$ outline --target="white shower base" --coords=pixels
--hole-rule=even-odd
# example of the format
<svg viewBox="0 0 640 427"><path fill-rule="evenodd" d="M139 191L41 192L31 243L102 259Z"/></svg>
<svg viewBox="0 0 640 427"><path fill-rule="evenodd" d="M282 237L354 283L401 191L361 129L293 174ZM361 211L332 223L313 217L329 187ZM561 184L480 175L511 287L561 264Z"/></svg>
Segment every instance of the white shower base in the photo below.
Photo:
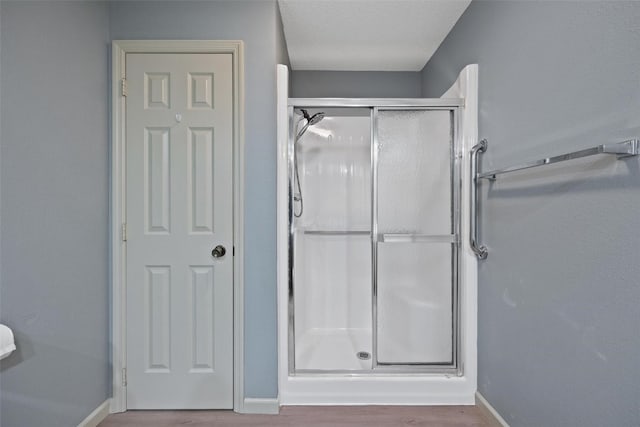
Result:
<svg viewBox="0 0 640 427"><path fill-rule="evenodd" d="M299 374L295 376L288 376L280 385L280 405L287 405L471 405L475 404L475 393L476 389L475 378L438 375L418 375L412 376L405 374L395 376L370 374L362 375L325 375L315 376Z"/></svg>
<svg viewBox="0 0 640 427"><path fill-rule="evenodd" d="M371 329L311 329L298 336L296 350L296 369L301 370L341 370L341 373L300 373L294 376L288 376L284 388L281 383L280 405L369 405L373 404L388 405L471 405L475 403L475 382L468 377L459 377L454 375L432 374L428 375L408 374L343 373L347 370L360 371L372 370L372 360L360 360L357 356L357 352L364 351L371 353Z"/></svg>
<svg viewBox="0 0 640 427"><path fill-rule="evenodd" d="M296 351L296 368L306 370L369 370L372 366L371 360L362 360L357 357L357 353L363 351L371 354L371 329L312 329L300 335L297 340Z"/></svg>

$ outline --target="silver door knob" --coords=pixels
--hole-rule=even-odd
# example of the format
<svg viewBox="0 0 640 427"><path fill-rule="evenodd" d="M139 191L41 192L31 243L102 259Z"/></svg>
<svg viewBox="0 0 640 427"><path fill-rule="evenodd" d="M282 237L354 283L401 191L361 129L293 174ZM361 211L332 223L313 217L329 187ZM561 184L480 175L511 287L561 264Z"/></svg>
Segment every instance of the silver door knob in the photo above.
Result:
<svg viewBox="0 0 640 427"><path fill-rule="evenodd" d="M226 250L224 246L220 245L218 245L213 249L211 253L214 258L221 258L226 254Z"/></svg>

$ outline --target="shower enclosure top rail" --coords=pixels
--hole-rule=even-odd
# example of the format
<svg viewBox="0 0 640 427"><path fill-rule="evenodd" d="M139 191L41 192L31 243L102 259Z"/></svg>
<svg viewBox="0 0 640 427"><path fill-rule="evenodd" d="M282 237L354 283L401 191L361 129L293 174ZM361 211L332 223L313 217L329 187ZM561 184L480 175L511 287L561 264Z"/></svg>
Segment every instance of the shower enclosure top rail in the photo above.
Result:
<svg viewBox="0 0 640 427"><path fill-rule="evenodd" d="M613 144L603 144L590 148L580 150L538 160L524 163L517 165L505 168L482 173L478 173L477 178L482 179L496 179L497 175L518 171L535 167L553 164L569 160L600 154L613 154L620 158L635 156L640 154L640 140L635 139Z"/></svg>
<svg viewBox="0 0 640 427"><path fill-rule="evenodd" d="M444 108L459 107L464 107L464 99L460 98L409 98L397 99L375 98L288 98L288 106L316 108L327 108L334 107L339 108L343 107L364 108L378 107L387 108L411 108L416 107L429 108L431 109L440 107Z"/></svg>

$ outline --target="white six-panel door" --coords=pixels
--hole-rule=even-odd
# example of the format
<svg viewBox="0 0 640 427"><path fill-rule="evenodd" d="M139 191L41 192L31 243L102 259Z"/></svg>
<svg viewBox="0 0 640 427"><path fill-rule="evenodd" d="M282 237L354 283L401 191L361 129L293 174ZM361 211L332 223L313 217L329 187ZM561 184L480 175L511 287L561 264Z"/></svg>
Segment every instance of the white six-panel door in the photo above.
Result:
<svg viewBox="0 0 640 427"><path fill-rule="evenodd" d="M128 409L178 409L233 408L233 202L232 181L232 54L126 54L127 97L126 102L126 242L127 405ZM211 251L218 246L226 248L226 255L214 257Z"/></svg>

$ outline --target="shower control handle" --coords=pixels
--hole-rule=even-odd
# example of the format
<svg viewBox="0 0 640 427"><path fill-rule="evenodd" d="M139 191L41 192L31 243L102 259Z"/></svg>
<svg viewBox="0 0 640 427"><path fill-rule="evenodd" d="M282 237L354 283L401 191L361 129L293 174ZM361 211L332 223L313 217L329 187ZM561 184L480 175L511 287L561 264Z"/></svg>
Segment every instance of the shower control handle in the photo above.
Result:
<svg viewBox="0 0 640 427"><path fill-rule="evenodd" d="M211 253L212 257L217 258L222 258L226 254L226 250L224 246L220 245L218 245L213 249Z"/></svg>

